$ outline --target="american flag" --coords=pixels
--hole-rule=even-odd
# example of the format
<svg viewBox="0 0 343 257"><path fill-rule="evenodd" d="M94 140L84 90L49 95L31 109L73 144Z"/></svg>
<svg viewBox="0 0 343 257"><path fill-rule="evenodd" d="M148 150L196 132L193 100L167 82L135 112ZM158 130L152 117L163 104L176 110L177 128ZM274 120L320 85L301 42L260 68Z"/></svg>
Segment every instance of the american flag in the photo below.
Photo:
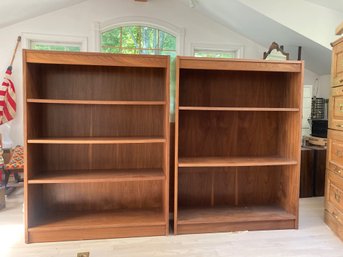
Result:
<svg viewBox="0 0 343 257"><path fill-rule="evenodd" d="M13 83L11 79L12 71L12 66L9 66L5 72L5 76L0 88L0 125L5 123L13 119L16 113L16 97L15 88Z"/></svg>

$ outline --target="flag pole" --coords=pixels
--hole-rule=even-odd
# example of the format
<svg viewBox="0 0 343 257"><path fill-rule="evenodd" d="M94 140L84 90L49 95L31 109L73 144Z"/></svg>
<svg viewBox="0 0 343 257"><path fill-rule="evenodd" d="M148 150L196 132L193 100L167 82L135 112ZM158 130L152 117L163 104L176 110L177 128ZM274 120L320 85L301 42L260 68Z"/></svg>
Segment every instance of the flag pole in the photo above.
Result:
<svg viewBox="0 0 343 257"><path fill-rule="evenodd" d="M9 66L11 67L13 64L15 57L19 44L21 41L21 36L18 36L16 46L12 56L12 58Z"/></svg>

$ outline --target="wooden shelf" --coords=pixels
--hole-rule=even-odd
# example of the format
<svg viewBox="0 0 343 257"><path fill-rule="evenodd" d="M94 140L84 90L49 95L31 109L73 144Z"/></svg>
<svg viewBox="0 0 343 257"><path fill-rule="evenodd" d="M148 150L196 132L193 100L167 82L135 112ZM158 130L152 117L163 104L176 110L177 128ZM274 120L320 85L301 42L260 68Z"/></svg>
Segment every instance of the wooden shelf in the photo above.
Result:
<svg viewBox="0 0 343 257"><path fill-rule="evenodd" d="M178 220L178 224L197 224L220 223L235 223L244 222L267 221L275 221L290 220L294 220L297 218L295 216L287 212L281 208L276 206L255 206L251 207L230 207L202 208L188 209L184 210L181 208L179 208Z"/></svg>
<svg viewBox="0 0 343 257"><path fill-rule="evenodd" d="M272 166L293 165L297 165L297 160L291 160L286 158L278 157L195 157L193 158L179 158L179 167L231 167L254 166Z"/></svg>
<svg viewBox="0 0 343 257"><path fill-rule="evenodd" d="M23 82L25 90L25 152L29 161L25 171L25 239L27 243L146 236L169 235L169 207L168 203L169 191L169 83L169 56L135 55L125 55L98 53L77 53L28 50L23 50Z"/></svg>
<svg viewBox="0 0 343 257"><path fill-rule="evenodd" d="M68 229L81 229L85 227L89 228L130 227L136 227L150 225L165 225L163 210L117 210L119 211L83 212L79 211L71 212L61 212L57 211L52 213L46 214L40 219L33 226L29 228L29 232L40 231L46 231Z"/></svg>
<svg viewBox="0 0 343 257"><path fill-rule="evenodd" d="M70 138L46 138L28 139L27 142L31 144L127 144L160 143L165 143L167 139L156 137L88 137L90 138L84 137L72 137Z"/></svg>
<svg viewBox="0 0 343 257"><path fill-rule="evenodd" d="M270 112L298 112L299 110L299 108L269 108L249 107L216 107L198 106L181 106L180 105L179 110L196 111L251 111Z"/></svg>
<svg viewBox="0 0 343 257"><path fill-rule="evenodd" d="M162 169L126 169L124 170L80 170L50 171L48 172L44 171L32 179L29 179L28 184L40 184L63 183L80 183L111 182L134 181L163 180L166 179Z"/></svg>
<svg viewBox="0 0 343 257"><path fill-rule="evenodd" d="M74 104L93 105L165 105L166 101L116 101L96 100L74 100L54 99L41 99L31 98L26 101L29 103L58 104Z"/></svg>

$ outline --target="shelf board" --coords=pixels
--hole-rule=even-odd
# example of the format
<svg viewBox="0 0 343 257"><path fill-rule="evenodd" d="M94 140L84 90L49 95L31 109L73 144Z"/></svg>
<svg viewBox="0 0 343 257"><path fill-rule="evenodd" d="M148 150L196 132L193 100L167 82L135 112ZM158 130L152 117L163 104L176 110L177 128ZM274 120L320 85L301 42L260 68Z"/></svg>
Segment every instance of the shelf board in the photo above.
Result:
<svg viewBox="0 0 343 257"><path fill-rule="evenodd" d="M130 144L151 143L165 143L166 139L158 137L70 137L58 138L54 138L50 137L52 138L42 138L28 139L27 142L33 144Z"/></svg>
<svg viewBox="0 0 343 257"><path fill-rule="evenodd" d="M42 172L32 179L27 182L30 184L41 184L64 183L80 183L111 182L134 181L163 180L166 179L162 169L124 169L122 170L70 170Z"/></svg>
<svg viewBox="0 0 343 257"><path fill-rule="evenodd" d="M130 227L166 225L164 219L163 210L122 210L94 212L84 212L80 211L76 212L68 212L56 211L49 213L44 213L41 218L36 220L36 223L32 227L28 229L29 232L46 231L52 231L70 229L72 229L111 228Z"/></svg>
<svg viewBox="0 0 343 257"><path fill-rule="evenodd" d="M197 106L181 106L180 105L179 110L196 111L251 111L270 112L295 112L299 111L299 108L268 108L248 107L215 107Z"/></svg>
<svg viewBox="0 0 343 257"><path fill-rule="evenodd" d="M297 161L285 158L279 157L193 157L191 158L179 158L179 167L230 167L253 166L271 166L292 165L296 165Z"/></svg>
<svg viewBox="0 0 343 257"><path fill-rule="evenodd" d="M201 208L187 209L183 210L179 208L178 215L178 220L177 224L183 225L184 224L197 224L220 223L231 223L246 222L269 221L296 220L295 215L288 213L283 209L279 207L270 205L272 206L262 206L240 207L235 207Z"/></svg>
<svg viewBox="0 0 343 257"><path fill-rule="evenodd" d="M33 103L54 104L73 104L78 105L76 104L89 105L165 105L166 101L109 101L103 100L105 101L99 100L72 100L52 99L31 99L27 99L28 104L29 103Z"/></svg>

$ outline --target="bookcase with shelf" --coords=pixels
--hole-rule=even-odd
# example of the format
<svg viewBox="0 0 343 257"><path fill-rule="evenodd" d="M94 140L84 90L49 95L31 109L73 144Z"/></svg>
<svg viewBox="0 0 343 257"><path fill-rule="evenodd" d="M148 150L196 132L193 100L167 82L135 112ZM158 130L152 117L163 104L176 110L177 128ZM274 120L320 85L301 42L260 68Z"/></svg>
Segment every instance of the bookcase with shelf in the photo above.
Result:
<svg viewBox="0 0 343 257"><path fill-rule="evenodd" d="M271 61L212 59L188 57L178 57L177 62L177 78L175 136L175 177L174 230L176 234L249 230L297 228L298 223L299 171L301 135L301 120L303 63L296 61L279 62Z"/></svg>
<svg viewBox="0 0 343 257"><path fill-rule="evenodd" d="M169 184L169 56L140 56L87 53L71 53L24 50L25 120L25 176L25 203L26 243L123 237L164 235L168 234L169 218L168 198Z"/></svg>

